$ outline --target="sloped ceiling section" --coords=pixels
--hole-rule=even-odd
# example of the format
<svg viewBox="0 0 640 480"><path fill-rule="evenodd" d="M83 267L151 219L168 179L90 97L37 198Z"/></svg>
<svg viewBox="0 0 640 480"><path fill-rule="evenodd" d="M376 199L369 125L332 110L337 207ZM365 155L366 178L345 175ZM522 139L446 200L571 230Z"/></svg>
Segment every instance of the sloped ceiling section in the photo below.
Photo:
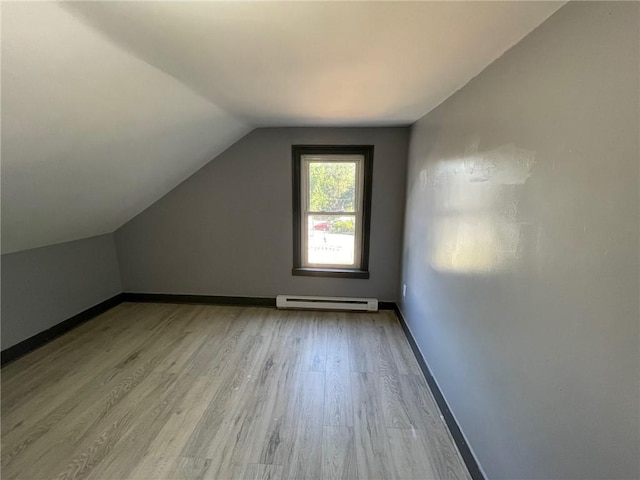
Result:
<svg viewBox="0 0 640 480"><path fill-rule="evenodd" d="M343 125L407 125L417 120L453 93L557 10L565 2L525 1L496 1L352 2L348 1L276 2L155 2L69 2L65 5L125 48L171 74L223 108L260 126Z"/></svg>
<svg viewBox="0 0 640 480"><path fill-rule="evenodd" d="M110 2L2 2L2 253L12 252L112 232L182 181L256 126L354 126L411 124L439 104L557 10L565 2L166 2L162 1Z"/></svg>
<svg viewBox="0 0 640 480"><path fill-rule="evenodd" d="M251 129L247 124L230 115L171 76L128 53L54 3L2 3L2 254L111 232L151 204Z"/></svg>

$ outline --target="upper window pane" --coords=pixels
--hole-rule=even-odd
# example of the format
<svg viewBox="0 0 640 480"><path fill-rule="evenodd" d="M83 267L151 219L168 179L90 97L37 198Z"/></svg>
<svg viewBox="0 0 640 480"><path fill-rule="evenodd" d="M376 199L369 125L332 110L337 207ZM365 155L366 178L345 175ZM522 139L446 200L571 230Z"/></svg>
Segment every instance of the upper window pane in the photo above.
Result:
<svg viewBox="0 0 640 480"><path fill-rule="evenodd" d="M356 198L356 162L339 162L333 161L329 162L311 161L309 165L309 211L316 212L355 212Z"/></svg>

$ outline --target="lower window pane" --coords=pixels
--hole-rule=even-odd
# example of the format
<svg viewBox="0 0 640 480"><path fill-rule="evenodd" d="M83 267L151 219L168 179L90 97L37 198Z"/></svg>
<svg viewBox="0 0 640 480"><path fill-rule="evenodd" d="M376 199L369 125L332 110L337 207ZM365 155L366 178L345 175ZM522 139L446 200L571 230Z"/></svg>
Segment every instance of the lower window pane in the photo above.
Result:
<svg viewBox="0 0 640 480"><path fill-rule="evenodd" d="M307 252L308 263L312 265L338 265L353 266L355 257L355 224L356 220L354 215L334 216L308 215Z"/></svg>

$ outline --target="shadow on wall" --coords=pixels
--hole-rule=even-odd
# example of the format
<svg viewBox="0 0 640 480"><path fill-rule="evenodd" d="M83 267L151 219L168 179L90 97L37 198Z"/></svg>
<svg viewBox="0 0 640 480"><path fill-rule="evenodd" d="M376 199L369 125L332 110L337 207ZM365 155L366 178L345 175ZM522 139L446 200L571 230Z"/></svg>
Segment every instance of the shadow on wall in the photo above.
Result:
<svg viewBox="0 0 640 480"><path fill-rule="evenodd" d="M427 215L435 220L426 234L425 262L437 272L461 274L492 274L516 269L527 256L527 250L535 247L535 230L530 223L522 218L520 205L525 183L535 162L535 153L509 144L484 152L478 151L479 140L473 140L462 158L439 161L420 171L419 178L420 191L425 193L428 199L424 203L431 210Z"/></svg>

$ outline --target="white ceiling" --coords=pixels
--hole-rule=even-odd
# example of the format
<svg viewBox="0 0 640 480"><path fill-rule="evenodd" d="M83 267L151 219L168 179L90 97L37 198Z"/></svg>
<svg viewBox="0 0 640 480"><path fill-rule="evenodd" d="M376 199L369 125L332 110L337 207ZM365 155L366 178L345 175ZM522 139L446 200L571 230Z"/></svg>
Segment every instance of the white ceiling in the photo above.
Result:
<svg viewBox="0 0 640 480"><path fill-rule="evenodd" d="M229 112L260 126L410 124L435 107L538 25L563 3L506 1L500 2L236 2L69 2L66 7L130 52L170 74Z"/></svg>
<svg viewBox="0 0 640 480"><path fill-rule="evenodd" d="M439 104L559 8L562 2L146 2L2 3L2 253L6 253L110 232L143 210L254 127L280 125L408 125Z"/></svg>
<svg viewBox="0 0 640 480"><path fill-rule="evenodd" d="M124 51L53 3L25 3L2 4L2 252L6 253L111 232L155 201L251 129L167 74Z"/></svg>

